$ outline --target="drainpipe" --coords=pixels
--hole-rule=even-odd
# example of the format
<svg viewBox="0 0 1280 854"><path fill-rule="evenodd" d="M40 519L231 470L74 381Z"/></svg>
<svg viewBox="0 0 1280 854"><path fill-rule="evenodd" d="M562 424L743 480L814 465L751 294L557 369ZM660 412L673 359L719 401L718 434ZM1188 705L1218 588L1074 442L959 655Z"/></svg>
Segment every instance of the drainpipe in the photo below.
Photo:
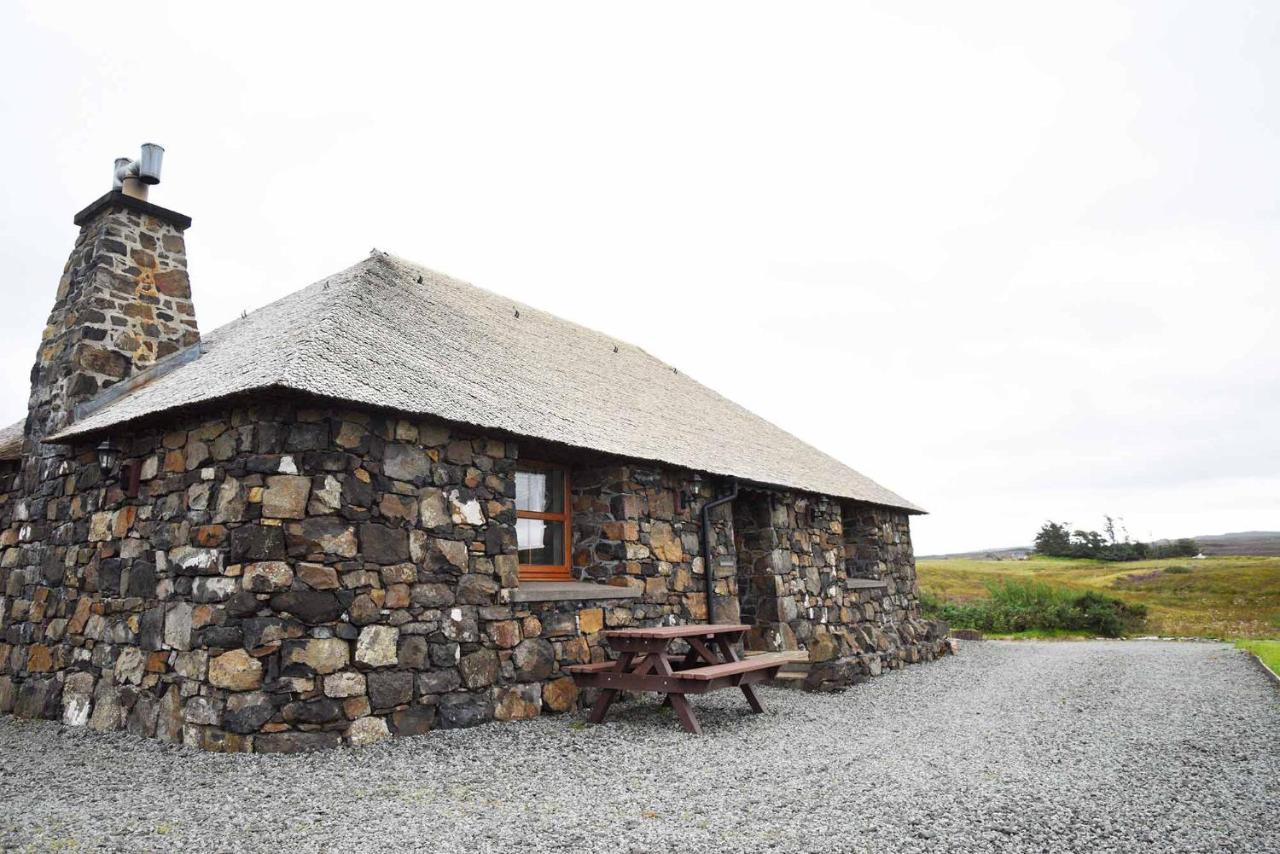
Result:
<svg viewBox="0 0 1280 854"><path fill-rule="evenodd" d="M706 583L706 602L708 623L715 623L714 606L715 569L713 564L712 545L712 530L710 516L710 511L737 498L739 493L738 483L735 478L732 482L732 492L725 496L710 501L703 505L701 513L702 517L702 531L705 579Z"/></svg>

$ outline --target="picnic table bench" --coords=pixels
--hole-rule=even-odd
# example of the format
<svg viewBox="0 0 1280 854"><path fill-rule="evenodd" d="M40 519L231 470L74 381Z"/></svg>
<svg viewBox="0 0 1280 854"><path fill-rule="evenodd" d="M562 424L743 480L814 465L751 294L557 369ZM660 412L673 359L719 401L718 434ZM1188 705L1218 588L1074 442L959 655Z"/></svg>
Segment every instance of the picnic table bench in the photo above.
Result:
<svg viewBox="0 0 1280 854"><path fill-rule="evenodd" d="M763 712L764 708L752 687L754 683L773 678L790 659L786 655L768 654L741 659L733 646L751 627L743 624L692 624L606 631L607 643L620 654L616 660L567 667L577 686L601 689L589 717L592 723L601 723L619 691L656 692L665 694L664 704L672 706L686 732L701 733L700 723L685 696L731 687L741 689L753 713ZM688 644L688 652L681 656L670 651L671 644L679 640Z"/></svg>

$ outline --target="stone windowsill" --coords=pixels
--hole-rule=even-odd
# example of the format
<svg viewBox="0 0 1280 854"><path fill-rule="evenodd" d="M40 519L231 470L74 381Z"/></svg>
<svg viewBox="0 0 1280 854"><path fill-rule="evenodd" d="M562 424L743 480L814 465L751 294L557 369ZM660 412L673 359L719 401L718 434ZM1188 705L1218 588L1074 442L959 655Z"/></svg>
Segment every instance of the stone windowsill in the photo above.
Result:
<svg viewBox="0 0 1280 854"><path fill-rule="evenodd" d="M510 590L510 602L542 602L640 598L644 592L635 588L577 581L543 581L541 582L523 582L519 588Z"/></svg>
<svg viewBox="0 0 1280 854"><path fill-rule="evenodd" d="M846 578L845 583L846 589L867 589L887 587L887 583L881 580L866 578Z"/></svg>

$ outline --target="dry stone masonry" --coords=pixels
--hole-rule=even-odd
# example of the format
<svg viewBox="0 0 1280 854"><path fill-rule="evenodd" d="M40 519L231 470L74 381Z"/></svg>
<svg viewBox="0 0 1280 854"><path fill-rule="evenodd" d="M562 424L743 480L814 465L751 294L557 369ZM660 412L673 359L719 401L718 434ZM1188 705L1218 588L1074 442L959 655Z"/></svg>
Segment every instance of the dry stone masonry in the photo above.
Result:
<svg viewBox="0 0 1280 854"><path fill-rule="evenodd" d="M947 651L944 627L920 621L907 516L897 509L745 483L738 500L713 512L712 555L703 555L702 508L725 484L700 472L527 443L519 437L282 391L264 392L138 421L66 445L42 441L72 420L76 406L199 341L187 277L182 216L113 193L87 210L36 363L21 471L0 494L0 712L140 735L217 751L286 752L371 743L396 735L574 711L589 701L566 674L567 666L606 659L605 631L614 627L714 620L751 622L750 647L809 651L811 688L836 687ZM570 469L573 571L592 588L522 584L517 554L515 472L522 454L531 452ZM95 450L102 439L120 450L120 461L104 469ZM714 583L711 615L705 593L708 571Z"/></svg>

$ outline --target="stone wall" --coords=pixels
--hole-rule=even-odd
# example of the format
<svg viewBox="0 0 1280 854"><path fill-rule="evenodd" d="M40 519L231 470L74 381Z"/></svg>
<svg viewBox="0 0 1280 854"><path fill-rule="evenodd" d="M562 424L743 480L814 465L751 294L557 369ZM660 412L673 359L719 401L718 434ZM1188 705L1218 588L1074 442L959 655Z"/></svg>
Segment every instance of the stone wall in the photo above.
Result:
<svg viewBox="0 0 1280 854"><path fill-rule="evenodd" d="M747 639L748 647L771 651L805 649L810 655L809 687L827 688L845 684L912 662L931 659L946 652L945 626L921 621L907 514L887 508L783 490L746 491L734 505L733 523L738 552L738 582L746 618L754 627Z"/></svg>
<svg viewBox="0 0 1280 854"><path fill-rule="evenodd" d="M584 577L619 587L618 597L585 601L520 601L514 526L515 442L439 424L279 399L118 436L124 465L104 477L91 444L25 460L37 488L0 495L0 710L224 750L287 751L373 741L391 735L572 710L584 703L564 668L608 656L602 633L610 627L706 620L700 510L712 496L712 484L684 471L625 463L571 465L575 564ZM716 511L717 620L738 620L737 552L768 544L752 584L768 581L770 596L755 607L754 646L809 649L822 687L937 654L935 639L917 618L906 516L890 511L783 492L743 492L733 510ZM850 586L849 560L868 572L872 559L881 587ZM141 467L138 494L126 495L119 473L127 464Z"/></svg>
<svg viewBox="0 0 1280 854"><path fill-rule="evenodd" d="M705 562L701 537L701 508L713 497L711 485L689 471L631 464L573 466L570 477L573 500L573 563L583 580L625 585L643 593L638 615L649 623L707 622ZM712 561L715 580L715 617L718 622L735 622L739 616L731 530L725 510L712 511L720 521L713 539L717 552Z"/></svg>
<svg viewBox="0 0 1280 854"><path fill-rule="evenodd" d="M117 476L102 478L92 446L77 448L34 491L5 501L0 562L0 711L135 732L218 750L282 750L365 742L388 735L527 715L542 706L542 689L562 676L560 665L602 656L600 630L627 602L594 603L594 610L560 604L510 605L508 592L517 585L514 525L514 444L423 421L404 421L355 411L333 412L282 401L189 420L178 428L121 436L125 462L142 466L138 496L126 497ZM578 698L559 680L547 708L569 708Z"/></svg>
<svg viewBox="0 0 1280 854"><path fill-rule="evenodd" d="M914 554L910 534L909 517L900 511L861 502L847 502L843 504L842 526L844 533L846 567L849 577L881 580L886 585L883 597L877 602L880 619L885 622L898 622L919 615L919 597Z"/></svg>

